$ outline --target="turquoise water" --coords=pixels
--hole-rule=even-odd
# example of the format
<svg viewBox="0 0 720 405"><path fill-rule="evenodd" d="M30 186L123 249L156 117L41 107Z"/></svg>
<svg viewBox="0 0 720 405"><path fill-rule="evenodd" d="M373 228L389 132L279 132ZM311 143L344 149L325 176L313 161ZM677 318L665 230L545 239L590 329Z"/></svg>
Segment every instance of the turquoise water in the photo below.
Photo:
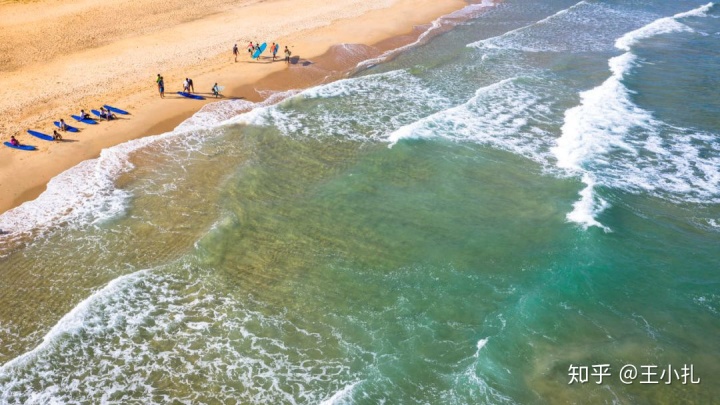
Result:
<svg viewBox="0 0 720 405"><path fill-rule="evenodd" d="M720 103L716 95L720 8L700 1L548 1L541 3L517 0L494 7L472 6L433 25L453 28L383 62L366 63L352 77L297 93L277 95L278 104L230 101L209 105L173 132L116 147L56 178L40 198L1 216L0 321L0 403L287 403L366 404L719 403L720 299L718 292L720 261ZM610 369L600 385L592 374L586 383L572 382L571 366L591 367L604 364ZM639 370L631 384L622 383L619 370L630 364Z"/></svg>

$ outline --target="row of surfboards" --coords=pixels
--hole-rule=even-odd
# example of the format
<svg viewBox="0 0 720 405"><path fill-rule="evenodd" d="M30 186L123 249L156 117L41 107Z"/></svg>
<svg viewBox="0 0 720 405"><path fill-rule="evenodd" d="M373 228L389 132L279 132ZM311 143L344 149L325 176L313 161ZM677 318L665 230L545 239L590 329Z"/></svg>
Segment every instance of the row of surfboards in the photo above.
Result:
<svg viewBox="0 0 720 405"><path fill-rule="evenodd" d="M43 140L49 141L53 141L53 136L34 130L27 130L28 134ZM4 142L4 145L11 148L21 150L36 150L36 147L31 145L13 145L9 142ZM71 117L80 122L87 124L93 125L97 124L97 121L90 119L84 119L83 117L76 115L71 115ZM108 105L104 105L103 107L112 112L124 115L129 115L130 113L124 110ZM66 131L75 133L80 132L78 128L65 124ZM95 115L102 118L100 111L96 110L90 110ZM54 121L54 125L60 129L62 124L58 121Z"/></svg>

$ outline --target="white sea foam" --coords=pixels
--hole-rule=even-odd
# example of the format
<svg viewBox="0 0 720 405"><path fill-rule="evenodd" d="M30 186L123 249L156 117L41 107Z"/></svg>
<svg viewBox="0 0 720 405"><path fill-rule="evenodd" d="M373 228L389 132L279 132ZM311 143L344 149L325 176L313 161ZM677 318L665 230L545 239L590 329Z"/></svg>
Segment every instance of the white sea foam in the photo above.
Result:
<svg viewBox="0 0 720 405"><path fill-rule="evenodd" d="M615 43L616 48L626 51L630 51L632 47L642 40L664 34L680 32L695 32L692 28L678 21L680 19L691 17L706 17L708 12L714 5L714 3L709 3L705 5L689 11L677 14L671 17L667 17L656 20L651 23L636 30L629 32L618 39Z"/></svg>
<svg viewBox="0 0 720 405"><path fill-rule="evenodd" d="M475 354L476 359L478 356L479 358L480 352L485 346L488 343L489 339L490 338L483 338L478 341L476 345L477 350Z"/></svg>
<svg viewBox="0 0 720 405"><path fill-rule="evenodd" d="M121 290L126 288L131 284L137 281L147 273L147 269L124 276L122 276L112 281L105 287L97 291L81 302L76 307L61 318L58 322L45 336L40 344L32 350L21 355L7 362L0 367L0 375L7 374L14 368L23 366L34 359L39 355L48 350L64 335L76 333L83 329L92 327L86 322L89 307L103 300L108 297L116 294Z"/></svg>
<svg viewBox="0 0 720 405"><path fill-rule="evenodd" d="M355 382L346 386L339 391L334 394L328 399L321 402L320 405L338 405L348 403L352 403L352 398L351 396L354 389L360 382Z"/></svg>
<svg viewBox="0 0 720 405"><path fill-rule="evenodd" d="M324 356L324 347L337 344L327 331L320 333L297 326L298 318L291 322L286 317L249 309L247 305L259 305L250 299L242 304L229 296L217 296L217 287L207 285L207 277L188 265L176 264L119 277L83 301L56 324L39 346L0 367L0 403L69 403L80 398L92 402L117 402L168 403L176 401L192 403L204 402L209 398L223 401L232 399L245 403L318 403L329 397L336 403L342 403L356 385L345 364L348 359ZM164 388L168 382L173 389ZM283 338L276 336L282 330Z"/></svg>
<svg viewBox="0 0 720 405"><path fill-rule="evenodd" d="M632 128L653 129L653 120L651 114L635 106L630 98L630 93L622 82L624 76L634 65L636 58L633 54L627 53L609 60L612 76L599 86L580 94L581 104L566 111L561 135L557 140L557 146L551 149L557 160L558 166L565 169L582 170L582 164L590 158L607 153L615 149L622 149L633 153L634 149L623 138Z"/></svg>
<svg viewBox="0 0 720 405"><path fill-rule="evenodd" d="M541 128L541 124L547 124L553 101L532 79L526 77L524 82L519 78L509 78L478 89L473 97L463 104L439 111L402 127L391 133L387 138L390 148L402 139L437 137L463 142L467 141L486 144L524 156L543 164L548 163L548 152L551 140L550 136Z"/></svg>
<svg viewBox="0 0 720 405"><path fill-rule="evenodd" d="M583 0L566 9L563 9L549 16L528 25L517 28L506 32L499 36L485 39L468 44L467 47L481 48L485 47L490 48L500 48L496 41L507 38L535 26L543 24L559 16L566 14L571 10L580 6L588 4L586 0Z"/></svg>
<svg viewBox="0 0 720 405"><path fill-rule="evenodd" d="M451 102L427 87L424 82L403 69L384 73L341 80L305 90L276 105L256 109L231 119L235 123L263 126L274 126L285 135L290 136L317 138L330 136L342 139L363 140L383 140L390 132L431 112L447 107ZM294 108L301 103L301 108Z"/></svg>
<svg viewBox="0 0 720 405"><path fill-rule="evenodd" d="M638 43L639 41L659 35L680 32L692 32L693 30L686 25L679 22L673 17L666 17L656 21L637 30L627 33L616 41L615 46L619 49L626 51L630 51L632 47Z"/></svg>
<svg viewBox="0 0 720 405"><path fill-rule="evenodd" d="M566 111L561 135L552 151L559 167L581 174L586 187L580 192L581 198L566 218L585 227L594 226L609 230L595 219L609 204L595 195L594 188L597 183L632 191L647 191L666 198L701 202L720 201L720 174L718 153L707 153L720 150L712 145L719 142L712 136L670 126L656 120L651 113L635 105L631 98L632 93L624 84L625 77L637 64L637 57L629 50L640 41L663 34L693 30L675 19L693 16L704 16L711 7L712 3L696 9L657 20L641 28L625 34L616 41L616 47L627 52L609 60L611 76L599 86L580 94L581 104Z"/></svg>
<svg viewBox="0 0 720 405"><path fill-rule="evenodd" d="M642 15L628 15L609 5L598 2L581 1L570 7L559 11L534 23L517 28L496 36L469 43L468 47L480 49L484 51L490 50L517 51L529 53L544 52L587 52L607 50L614 36L625 31L632 26L634 21L642 19ZM566 35L571 31L573 35ZM534 7L543 7L539 4Z"/></svg>
<svg viewBox="0 0 720 405"><path fill-rule="evenodd" d="M585 229L594 226L600 228L606 232L611 232L610 228L603 225L594 218L603 211L610 205L604 200L594 194L595 181L592 175L587 173L583 173L582 180L587 186L579 192L581 198L573 204L573 211L567 214L566 218L570 221L581 225Z"/></svg>

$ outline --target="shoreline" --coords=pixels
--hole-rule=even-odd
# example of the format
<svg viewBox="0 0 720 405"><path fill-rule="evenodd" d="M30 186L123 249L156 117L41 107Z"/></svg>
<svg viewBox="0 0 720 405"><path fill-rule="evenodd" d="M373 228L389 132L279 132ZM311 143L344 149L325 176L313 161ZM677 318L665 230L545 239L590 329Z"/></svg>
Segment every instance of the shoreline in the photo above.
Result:
<svg viewBox="0 0 720 405"><path fill-rule="evenodd" d="M361 61L379 57L388 51L406 46L418 40L426 30L418 29L469 5L465 0L453 0L439 5L427 0L420 0L428 7L419 7L417 1L395 0L386 6L365 11L354 17L340 17L322 26L304 28L288 35L280 35L276 41L283 47L288 43L293 53L293 63L288 67L280 56L275 62L264 59L258 62L250 61L242 41L236 39L240 52L237 63L233 62L231 53L232 39L223 39L228 49L191 67L179 66L160 72L166 78L166 99L160 99L154 81L154 73L144 74L141 83L129 86L113 98L106 92L99 91L78 99L78 104L87 110L95 106L107 103L130 111L132 115L110 122L102 122L89 128L81 124L77 126L83 129L79 134L64 133L64 138L78 141L57 144L36 139L16 129L13 133L6 117L0 122L1 138L7 139L12 133L23 143L39 146L39 151L14 153L8 148L0 162L0 186L4 191L0 200L0 214L40 196L52 178L84 161L98 157L102 150L128 141L171 131L208 103L235 98L261 102L264 98L258 91L281 91L306 88L338 79L352 71ZM173 93L180 88L182 75L178 76L180 68L196 82L196 93L208 93L212 83L217 82L226 87L222 98L207 98L203 101L184 99ZM32 111L23 110L16 115L28 114L29 118L19 121L29 128L47 132L53 116L64 116L69 124L74 125L68 117L75 109L55 108L50 114L33 115ZM265 5L251 2L240 7L246 15L254 10L262 15ZM187 23L194 26L217 23L218 15L211 16ZM356 60L342 52L353 46ZM386 20L397 21L404 19L403 23L387 25ZM0 85L8 75L0 70ZM273 4L285 3L289 0L274 0ZM353 5L353 0L348 0L342 4ZM168 35L165 31L153 35ZM187 29L183 24L179 29Z"/></svg>

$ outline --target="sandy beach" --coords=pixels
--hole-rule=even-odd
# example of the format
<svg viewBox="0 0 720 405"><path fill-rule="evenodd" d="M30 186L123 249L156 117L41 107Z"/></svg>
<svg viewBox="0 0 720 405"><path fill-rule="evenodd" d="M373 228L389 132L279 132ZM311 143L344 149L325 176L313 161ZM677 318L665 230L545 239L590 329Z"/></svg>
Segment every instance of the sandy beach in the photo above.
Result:
<svg viewBox="0 0 720 405"><path fill-rule="evenodd" d="M331 2L317 0L167 1L140 0L135 2L83 0L44 0L30 3L18 2L0 3L2 41L0 49L0 138L6 142L12 134L22 143L36 146L34 153L3 148L0 154L0 212L6 211L38 196L51 178L84 160L97 157L102 149L133 139L169 131L204 105L217 99L208 97L203 101L185 99L176 95L185 77L193 78L196 92L209 97L214 82L224 86L223 97L257 101L263 98L263 90L297 89L316 84L354 66L359 61L342 54L343 47L351 43L361 58L375 57L387 50L414 41L425 25L468 4L462 0L433 1L429 0L339 0ZM131 115L92 126L75 123L69 115L96 108L108 103L130 111ZM66 143L45 142L26 134L28 128L51 134L54 121L60 118L82 129L78 134L65 134ZM282 44L277 60L273 61L268 51L258 60L251 60L247 52L248 41ZM154 79L159 72L165 77L166 98L160 99ZM281 59L284 46L291 48L293 58L290 66ZM232 47L236 42L241 51L236 63L233 58Z"/></svg>

